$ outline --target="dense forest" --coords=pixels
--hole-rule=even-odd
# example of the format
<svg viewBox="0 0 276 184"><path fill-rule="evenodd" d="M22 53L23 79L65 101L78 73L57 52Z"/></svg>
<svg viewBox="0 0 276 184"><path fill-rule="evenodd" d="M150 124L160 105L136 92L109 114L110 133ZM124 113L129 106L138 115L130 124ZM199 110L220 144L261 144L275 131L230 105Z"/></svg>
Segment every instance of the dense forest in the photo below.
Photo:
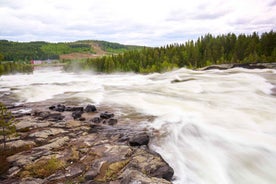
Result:
<svg viewBox="0 0 276 184"><path fill-rule="evenodd" d="M81 69L91 69L100 72L107 72L107 73L120 71L125 72L130 71L142 73L159 72L169 71L174 68L186 67L191 68L197 68L207 66L212 64L235 63L269 62L276 62L276 32L270 30L270 32L259 35L255 32L250 35L241 34L237 35L230 33L226 35L221 35L215 36L208 34L197 39L197 41L188 41L183 44L174 44L156 48L144 48L140 50L133 50L115 55L92 59L88 59L80 64ZM71 71L74 67L75 63L67 66L66 69Z"/></svg>
<svg viewBox="0 0 276 184"><path fill-rule="evenodd" d="M69 43L58 43L36 42L15 42L4 40L0 40L0 60L9 61L29 61L33 59L36 60L55 59L59 59L59 55L61 54L65 54L75 52L93 52L90 45L89 44Z"/></svg>
<svg viewBox="0 0 276 184"><path fill-rule="evenodd" d="M103 50L108 52L111 53L120 53L131 50L139 50L143 48L144 47L139 46L129 45L125 45L118 43L103 41L96 41L98 40L94 41L93 42L98 44Z"/></svg>
<svg viewBox="0 0 276 184"><path fill-rule="evenodd" d="M103 41L99 41L87 40L73 42L63 43L50 43L41 41L31 42L16 42L4 40L0 40L0 61L23 61L38 60L55 59L59 59L59 56L63 54L78 53L87 53L91 54L95 53L92 45L96 44L104 51L112 53L118 53L123 52L129 50L141 48L142 47L136 46L122 45L122 44Z"/></svg>
<svg viewBox="0 0 276 184"><path fill-rule="evenodd" d="M6 74L24 73L32 73L33 71L33 66L28 63L22 62L0 62L0 76Z"/></svg>

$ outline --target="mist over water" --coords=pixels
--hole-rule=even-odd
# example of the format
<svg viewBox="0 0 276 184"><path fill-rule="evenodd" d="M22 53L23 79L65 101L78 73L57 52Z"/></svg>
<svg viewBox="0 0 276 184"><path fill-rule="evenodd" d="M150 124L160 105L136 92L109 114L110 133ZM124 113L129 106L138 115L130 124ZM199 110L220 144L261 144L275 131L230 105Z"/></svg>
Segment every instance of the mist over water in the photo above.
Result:
<svg viewBox="0 0 276 184"><path fill-rule="evenodd" d="M174 168L175 174L174 183L189 184L266 184L276 184L276 98L275 94L276 76L276 70L250 70L237 68L224 71L215 70L209 71L194 71L186 69L181 69L162 74L141 75L137 74L123 74L99 75L86 73L78 74L62 72L59 68L42 68L29 75L9 75L0 77L0 97L5 94L14 95L21 102L38 102L50 99L61 99L65 101L76 100L81 104L93 103L124 107L139 113L156 117L152 122L143 122L143 126L159 130L159 134L151 142L151 147L162 155L165 160Z"/></svg>

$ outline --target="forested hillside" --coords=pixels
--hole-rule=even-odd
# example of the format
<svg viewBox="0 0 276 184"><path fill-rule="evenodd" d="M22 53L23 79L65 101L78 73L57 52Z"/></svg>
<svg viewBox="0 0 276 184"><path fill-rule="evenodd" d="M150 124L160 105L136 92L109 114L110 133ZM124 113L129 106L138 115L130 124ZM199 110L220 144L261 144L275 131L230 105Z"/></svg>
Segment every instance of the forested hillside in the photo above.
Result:
<svg viewBox="0 0 276 184"><path fill-rule="evenodd" d="M16 42L4 40L0 40L0 61L28 61L33 59L36 60L55 59L59 59L60 55L74 53L97 54L93 46L97 46L108 54L109 53L118 53L129 50L140 48L137 46L133 46L125 45L103 41L98 41L88 40L72 42L60 43L50 43L41 41L33 42Z"/></svg>
<svg viewBox="0 0 276 184"><path fill-rule="evenodd" d="M189 41L183 44L174 44L156 48L144 48L141 50L133 50L125 52L121 54L86 60L86 61L80 64L83 69L87 69L91 68L99 72L130 71L142 73L159 72L167 71L175 68L184 67L195 68L202 67L213 64L234 63L266 62L276 62L276 34L273 30L269 32L259 35L255 33L248 35L243 34L237 35L231 33L224 35L213 36L210 34L201 37L196 41ZM70 64L67 69L71 68Z"/></svg>

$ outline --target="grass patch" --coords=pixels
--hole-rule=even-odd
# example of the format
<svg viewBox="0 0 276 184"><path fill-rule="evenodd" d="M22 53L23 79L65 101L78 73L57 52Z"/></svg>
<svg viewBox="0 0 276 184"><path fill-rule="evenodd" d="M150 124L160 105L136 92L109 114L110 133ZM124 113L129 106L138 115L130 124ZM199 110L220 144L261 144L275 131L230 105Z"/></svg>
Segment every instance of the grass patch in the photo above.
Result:
<svg viewBox="0 0 276 184"><path fill-rule="evenodd" d="M21 175L22 178L29 176L41 178L44 178L49 176L57 171L57 170L62 169L64 168L65 164L64 162L58 159L54 156L53 155L50 159L46 160L40 160L36 162L25 167L25 171L22 172Z"/></svg>
<svg viewBox="0 0 276 184"><path fill-rule="evenodd" d="M118 176L120 171L129 163L129 159L125 160L124 160L116 162L110 164L106 163L103 164L100 170L100 174L95 178L95 181L104 182L116 180Z"/></svg>

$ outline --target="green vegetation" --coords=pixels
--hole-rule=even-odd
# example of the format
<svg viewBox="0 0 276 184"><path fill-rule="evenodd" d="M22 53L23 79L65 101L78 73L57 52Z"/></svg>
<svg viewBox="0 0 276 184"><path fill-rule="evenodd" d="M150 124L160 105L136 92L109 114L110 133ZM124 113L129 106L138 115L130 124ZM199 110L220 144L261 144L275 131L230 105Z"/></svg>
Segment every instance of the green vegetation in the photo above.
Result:
<svg viewBox="0 0 276 184"><path fill-rule="evenodd" d="M119 173L129 162L128 158L127 160L123 160L109 164L110 163L104 163L101 168L100 171L99 175L96 176L95 181L104 182L115 180L117 179Z"/></svg>
<svg viewBox="0 0 276 184"><path fill-rule="evenodd" d="M15 42L4 40L0 40L0 62L1 60L8 61L29 61L33 59L36 60L55 59L59 59L59 55L64 54L66 54L75 52L86 53L93 53L93 50L90 44L77 43L71 42L73 43L51 43L45 42L39 41L41 42Z"/></svg>
<svg viewBox="0 0 276 184"><path fill-rule="evenodd" d="M4 61L0 62L0 76L6 74L24 73L32 73L33 71L33 66L31 64L24 62L2 62Z"/></svg>
<svg viewBox="0 0 276 184"><path fill-rule="evenodd" d="M167 45L166 47L152 48L144 48L140 50L133 50L125 52L121 54L92 59L88 59L80 64L79 68L86 69L92 69L98 72L107 72L107 73L120 71L121 72L126 72L130 71L142 73L161 72L169 71L174 68L186 67L191 68L195 68L207 66L213 64L236 63L268 62L276 62L276 32L271 31L268 33L264 33L260 36L256 33L249 35L242 34L238 35L232 34L213 36L210 34L200 37L197 41L189 41L183 44L179 44ZM74 68L71 64L64 69L71 70Z"/></svg>
<svg viewBox="0 0 276 184"><path fill-rule="evenodd" d="M0 61L23 61L38 60L55 59L59 59L60 55L74 53L96 54L96 52L94 48L95 44L99 46L99 48L108 53L119 53L130 50L142 48L138 46L124 45L117 43L108 42L104 41L85 40L73 42L69 42L51 43L42 41L30 42L16 42L5 40L0 40Z"/></svg>
<svg viewBox="0 0 276 184"><path fill-rule="evenodd" d="M16 128L14 124L14 119L11 113L11 112L8 111L5 105L0 102L0 134L3 144L3 149L6 150L6 143L7 139L10 135L15 134L16 130Z"/></svg>
<svg viewBox="0 0 276 184"><path fill-rule="evenodd" d="M110 42L104 41L95 41L93 42L97 44L101 47L100 48L107 52L112 53L120 53L131 50L139 50L143 48L144 47L139 46L125 45L117 43Z"/></svg>
<svg viewBox="0 0 276 184"><path fill-rule="evenodd" d="M56 172L56 171L64 168L65 164L62 160L58 159L54 156L53 155L50 159L46 159L40 160L36 162L26 166L24 171L22 172L21 173L21 177L25 177L29 176L43 178L47 177Z"/></svg>

